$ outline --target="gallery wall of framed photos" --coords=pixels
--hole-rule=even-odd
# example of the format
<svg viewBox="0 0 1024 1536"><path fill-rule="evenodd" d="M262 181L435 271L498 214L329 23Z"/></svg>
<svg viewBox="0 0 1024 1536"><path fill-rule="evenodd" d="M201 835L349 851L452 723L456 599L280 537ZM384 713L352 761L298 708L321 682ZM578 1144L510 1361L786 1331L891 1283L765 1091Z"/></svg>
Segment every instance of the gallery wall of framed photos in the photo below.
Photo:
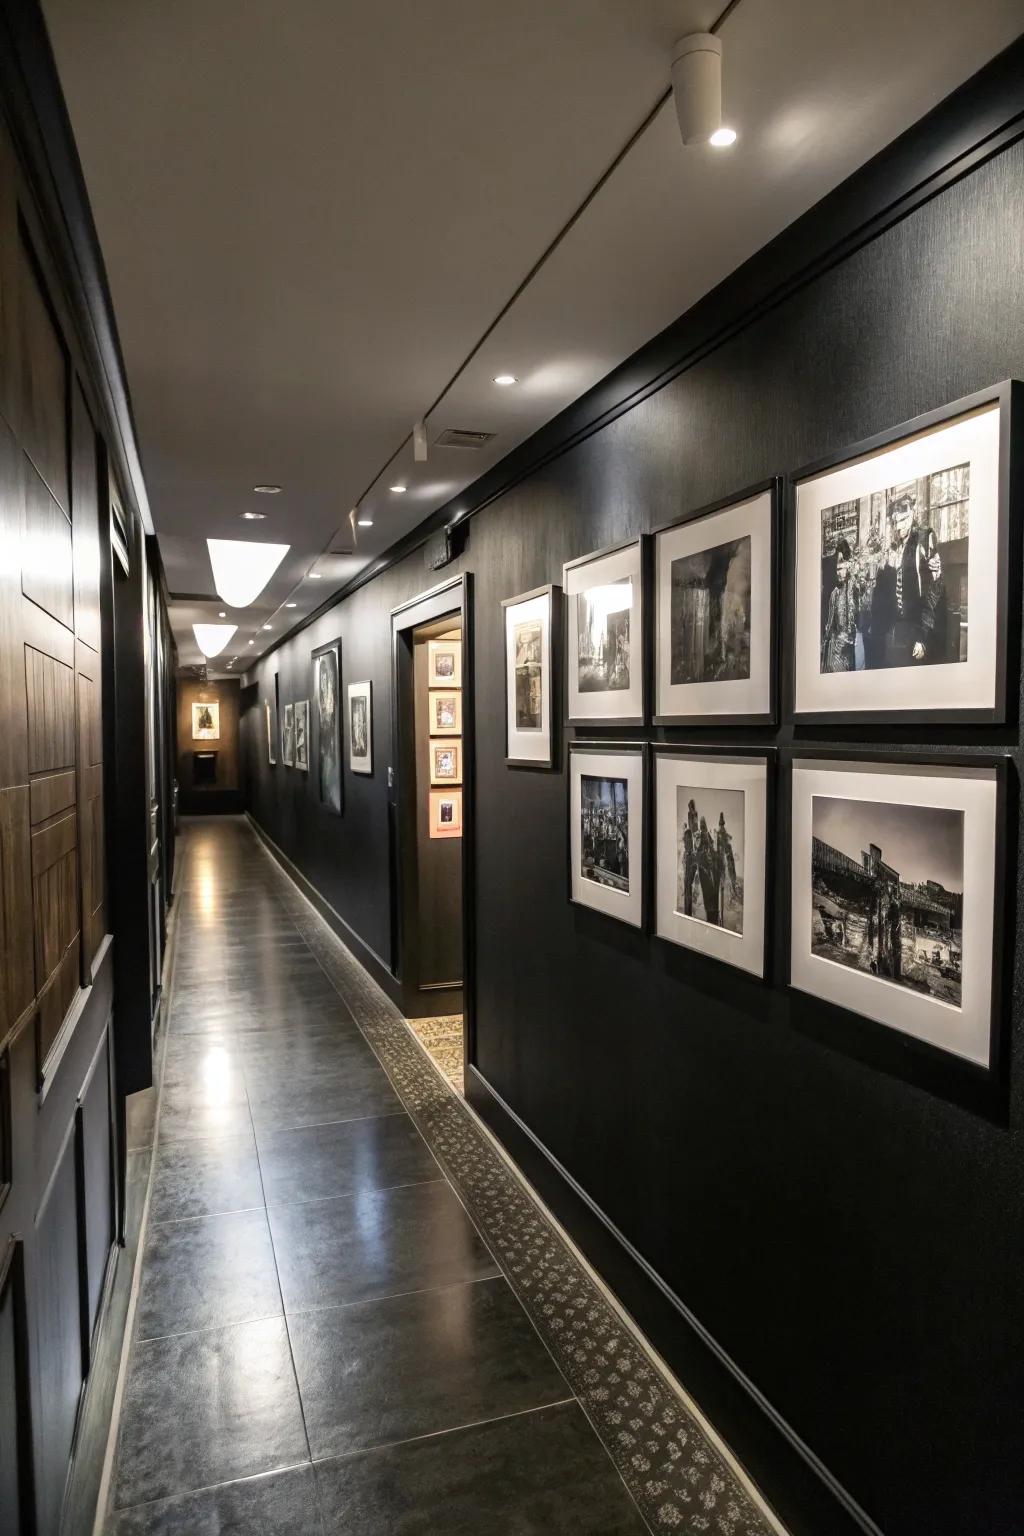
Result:
<svg viewBox="0 0 1024 1536"><path fill-rule="evenodd" d="M467 1093L690 1386L795 1531L863 1532L859 1508L888 1536L998 1528L1021 1494L1012 1423L1024 1369L1006 1342L1024 1322L1020 1188L1022 1000L1012 981L1022 868L1016 793L1020 770L1020 429L1005 381L1024 378L1016 209L1024 198L1024 145L1018 137L891 213L943 145L963 147L964 119L950 105L918 139L901 144L679 325L675 365L660 342L629 364L632 406L552 452L471 520L466 547L451 569L474 573L475 1019ZM372 779L345 773L345 815L330 826L296 776L255 761L252 815L372 952L387 955L391 892L386 729L379 723ZM255 672L262 689L280 668L283 699L306 697L310 648L342 636L348 677L371 679L378 723L391 718L388 612L432 584L415 548L272 652ZM458 739L460 724L449 709L430 735Z"/></svg>

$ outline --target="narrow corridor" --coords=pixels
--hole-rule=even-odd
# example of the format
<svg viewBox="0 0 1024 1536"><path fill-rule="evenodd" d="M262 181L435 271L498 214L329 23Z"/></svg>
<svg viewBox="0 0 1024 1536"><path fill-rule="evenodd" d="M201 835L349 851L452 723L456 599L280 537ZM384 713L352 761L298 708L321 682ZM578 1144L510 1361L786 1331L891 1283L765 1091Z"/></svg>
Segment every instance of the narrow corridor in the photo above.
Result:
<svg viewBox="0 0 1024 1536"><path fill-rule="evenodd" d="M404 1533L640 1533L667 1507L733 1510L729 1531L760 1534L770 1529L735 1473L712 1447L386 1000L281 873L240 818L187 822L177 899L177 934L145 1243L108 1503L109 1536L268 1532L286 1536ZM623 1426L615 1389L637 1427L604 1446L587 1416Z"/></svg>

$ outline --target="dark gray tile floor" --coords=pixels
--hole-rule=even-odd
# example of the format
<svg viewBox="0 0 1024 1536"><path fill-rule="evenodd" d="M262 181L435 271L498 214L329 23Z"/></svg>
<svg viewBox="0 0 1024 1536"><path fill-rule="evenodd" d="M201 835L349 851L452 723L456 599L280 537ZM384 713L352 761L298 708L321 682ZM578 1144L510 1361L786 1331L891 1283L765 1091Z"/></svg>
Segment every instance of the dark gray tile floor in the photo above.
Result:
<svg viewBox="0 0 1024 1536"><path fill-rule="evenodd" d="M178 933L146 1235L111 1485L108 1536L385 1536L435 1532L531 1536L552 1532L637 1535L648 1529L574 1395L335 989L291 918L264 853L241 820L211 818L186 824L177 912ZM135 1110L135 1141L152 1142L152 1095Z"/></svg>

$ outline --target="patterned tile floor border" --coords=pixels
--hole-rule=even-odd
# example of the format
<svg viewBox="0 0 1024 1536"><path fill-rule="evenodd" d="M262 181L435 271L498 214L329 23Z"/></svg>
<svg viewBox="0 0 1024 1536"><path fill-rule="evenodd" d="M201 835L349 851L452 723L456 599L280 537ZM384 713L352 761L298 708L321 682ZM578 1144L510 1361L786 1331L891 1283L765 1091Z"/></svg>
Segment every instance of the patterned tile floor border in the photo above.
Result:
<svg viewBox="0 0 1024 1536"><path fill-rule="evenodd" d="M577 1396L653 1532L713 1533L717 1536L779 1536L784 1528L767 1512L712 1439L686 1399L641 1346L609 1300L502 1157L472 1113L413 1038L405 1020L258 840L272 869L286 909L390 1077L394 1087L458 1191L466 1207Z"/></svg>
<svg viewBox="0 0 1024 1536"><path fill-rule="evenodd" d="M418 1039L442 1073L460 1094L465 1093L463 1035L463 1016L457 1015L405 1020L408 1026Z"/></svg>

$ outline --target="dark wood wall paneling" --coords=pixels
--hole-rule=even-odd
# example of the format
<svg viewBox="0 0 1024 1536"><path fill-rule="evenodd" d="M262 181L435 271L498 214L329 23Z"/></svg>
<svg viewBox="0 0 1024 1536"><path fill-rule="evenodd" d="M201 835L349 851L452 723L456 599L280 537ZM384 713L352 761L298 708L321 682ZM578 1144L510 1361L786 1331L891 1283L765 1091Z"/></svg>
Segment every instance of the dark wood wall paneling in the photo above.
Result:
<svg viewBox="0 0 1024 1536"><path fill-rule="evenodd" d="M102 448L46 232L0 120L0 547L0 911L0 1138L4 1165L0 1173L0 1521L5 1536L57 1536L78 1412L114 1234L109 1037L112 997L106 910L101 584L109 550L100 468Z"/></svg>
<svg viewBox="0 0 1024 1536"><path fill-rule="evenodd" d="M865 1528L827 1481L833 1476L888 1536L1015 1530L1024 1501L1017 1429L1024 1386L1024 1167L1019 1076L1024 1018L1020 964L1012 999L1010 1104L985 1114L923 1078L917 1056L876 1061L866 1033L785 988L786 847L776 849L774 984L764 987L566 902L565 776L505 768L502 598L559 578L563 561L637 534L998 380L1024 375L1020 232L1024 224L1024 145L1016 141L743 326L630 411L531 475L471 522L468 549L453 568L475 572L476 740L476 1066L530 1132L523 1135L471 1077L471 1097L533 1170L566 1223L601 1264L801 1536ZM389 953L390 609L436 583L415 551L284 642L254 668L254 705L243 718L243 753L255 819L371 951ZM332 819L316 802L314 776L267 764L262 708L280 674L280 704L310 695L310 651L341 635L343 682L373 679L374 776L345 775L345 816ZM1018 772L1024 761L1018 730L958 728L911 732L896 749L1012 750ZM804 1463L699 1336L704 1328L829 1471L800 1481ZM792 743L791 726L772 731L700 732L701 739ZM530 1138L535 1138L603 1214L595 1217ZM855 745L894 749L866 727ZM605 1217L634 1248L634 1258L608 1233ZM835 739L817 727L802 739ZM646 733L686 741L685 731ZM650 1283L636 1255L661 1278Z"/></svg>

